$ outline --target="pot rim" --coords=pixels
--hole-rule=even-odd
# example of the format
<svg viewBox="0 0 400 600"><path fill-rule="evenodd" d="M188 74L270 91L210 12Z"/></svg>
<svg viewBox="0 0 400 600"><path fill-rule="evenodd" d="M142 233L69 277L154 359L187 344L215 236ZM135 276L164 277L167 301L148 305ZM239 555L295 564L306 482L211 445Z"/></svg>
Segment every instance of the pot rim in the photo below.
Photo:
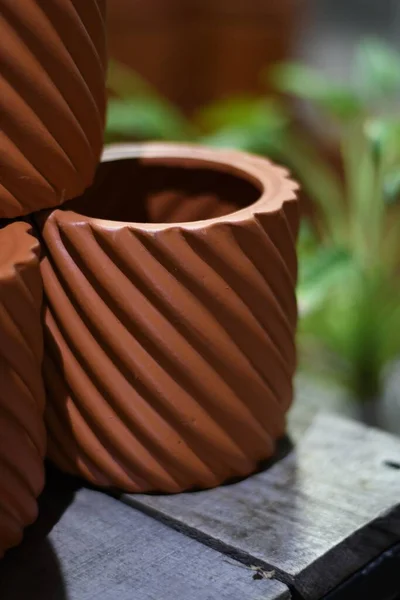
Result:
<svg viewBox="0 0 400 600"><path fill-rule="evenodd" d="M212 168L221 172L233 174L253 184L260 192L259 198L248 206L222 216L195 221L158 223L110 220L89 216L61 207L53 211L59 223L87 223L109 229L129 228L152 232L181 228L194 230L219 223L238 223L246 221L258 213L270 213L279 211L285 202L296 201L299 185L291 178L288 170L271 162L267 159L237 150L208 148L194 144L147 142L145 143L123 143L106 146L101 157L101 163L139 158L150 159L159 159L166 165L184 168L191 163L195 166Z"/></svg>

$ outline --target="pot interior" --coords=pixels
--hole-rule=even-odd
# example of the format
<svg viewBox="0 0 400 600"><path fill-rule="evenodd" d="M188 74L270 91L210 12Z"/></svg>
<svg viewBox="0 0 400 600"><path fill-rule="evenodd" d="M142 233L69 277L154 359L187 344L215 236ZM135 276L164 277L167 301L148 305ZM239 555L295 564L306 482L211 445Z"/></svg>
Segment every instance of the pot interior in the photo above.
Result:
<svg viewBox="0 0 400 600"><path fill-rule="evenodd" d="M160 158L141 158L121 159L103 163L99 165L93 186L81 197L65 203L64 208L94 218L117 221L149 223L162 223L185 222L209 219L234 212L252 204L260 197L262 191L243 174L232 172L228 172L228 168L221 165L196 159Z"/></svg>

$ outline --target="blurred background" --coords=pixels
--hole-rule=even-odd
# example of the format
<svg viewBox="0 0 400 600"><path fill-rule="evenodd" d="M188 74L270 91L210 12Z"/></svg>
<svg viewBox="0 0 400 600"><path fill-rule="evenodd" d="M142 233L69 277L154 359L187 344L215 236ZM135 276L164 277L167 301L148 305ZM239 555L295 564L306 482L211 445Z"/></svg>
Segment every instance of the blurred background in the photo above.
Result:
<svg viewBox="0 0 400 600"><path fill-rule="evenodd" d="M111 56L134 69L172 102L187 112L220 98L239 93L257 93L265 91L260 81L260 74L268 64L288 58L300 58L334 76L349 76L349 62L357 42L366 37L377 36L391 44L400 46L400 3L395 0L114 0L109 5L109 47Z"/></svg>
<svg viewBox="0 0 400 600"><path fill-rule="evenodd" d="M109 3L108 29L111 60L108 85L110 98L106 132L106 142L161 139L189 141L257 152L287 166L301 183L302 223L299 242L299 373L296 381L298 404L306 400L311 411L321 407L343 413L400 434L400 114L400 1L394 0L115 0Z"/></svg>

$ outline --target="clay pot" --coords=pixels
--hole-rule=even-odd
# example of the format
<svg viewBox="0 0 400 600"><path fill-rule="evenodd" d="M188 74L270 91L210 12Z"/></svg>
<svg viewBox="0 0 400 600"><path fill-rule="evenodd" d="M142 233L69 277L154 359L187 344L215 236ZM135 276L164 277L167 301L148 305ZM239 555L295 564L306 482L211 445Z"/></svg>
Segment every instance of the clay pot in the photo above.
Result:
<svg viewBox="0 0 400 600"><path fill-rule="evenodd" d="M39 244L31 234L29 224L17 222L0 229L0 557L9 548L19 543L22 537L23 528L34 521L37 515L36 498L42 489L44 481L43 458L45 453L44 404L44 391L41 372L43 350L41 316L42 286L39 264Z"/></svg>
<svg viewBox="0 0 400 600"><path fill-rule="evenodd" d="M2 0L0 23L1 34L0 55L0 108L1 120L0 143L0 218L12 218L46 207L57 206L65 200L80 195L92 181L102 148L105 104L105 79L106 65L104 12L105 0L47 0L43 2L28 0Z"/></svg>
<svg viewBox="0 0 400 600"><path fill-rule="evenodd" d="M113 0L109 4L108 31L109 35L110 55L135 70L175 104L189 113L209 102L235 94L252 94L265 93L265 83L261 79L261 74L269 64L288 59L298 23L304 8L304 2L297 0L282 0L275 2L263 0L142 0Z"/></svg>
<svg viewBox="0 0 400 600"><path fill-rule="evenodd" d="M47 303L44 374L48 393L47 423L49 434L49 456L62 470L81 475L98 486L114 486L130 492L159 491L171 492L215 486L235 476L246 476L274 453L275 441L285 432L285 414L291 402L295 354L296 302L295 298L297 214L296 187L285 171L265 160L239 153L173 145L114 146L106 151L94 184L83 197L47 215L40 223L47 256L41 264Z"/></svg>

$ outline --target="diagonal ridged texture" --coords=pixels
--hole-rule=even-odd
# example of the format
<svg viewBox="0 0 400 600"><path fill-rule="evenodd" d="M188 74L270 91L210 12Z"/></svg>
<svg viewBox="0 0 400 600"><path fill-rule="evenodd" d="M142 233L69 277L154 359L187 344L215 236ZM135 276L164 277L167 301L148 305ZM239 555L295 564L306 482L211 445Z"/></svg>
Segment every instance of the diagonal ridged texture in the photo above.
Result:
<svg viewBox="0 0 400 600"><path fill-rule="evenodd" d="M105 109L105 82L106 64L104 0L0 0L0 7L0 206L0 218L12 218L47 207L57 206L65 200L79 195L91 184L101 152Z"/></svg>
<svg viewBox="0 0 400 600"><path fill-rule="evenodd" d="M44 403L44 391L41 372L43 351L41 314L42 286L39 263L39 244L31 234L29 224L17 222L0 229L0 558L8 548L17 545L22 537L23 528L34 521L37 515L36 499L43 486L44 480L43 460L45 452Z"/></svg>
<svg viewBox="0 0 400 600"><path fill-rule="evenodd" d="M285 432L285 414L292 400L292 378L296 362L294 337L297 317L295 290L297 264L295 246L298 225L296 185L287 178L286 172L267 161L241 154L165 145L148 145L140 147L117 147L107 151L93 190L73 206L89 210L89 205L114 210L123 194L124 206L139 204L140 175L134 171L132 187L127 178L131 162L117 159L138 156L135 169L147 164L182 165L182 180L196 177L196 168L232 173L230 181L223 179L222 202L232 210L241 204L236 197L230 200L224 194L231 181L238 190L254 184L258 200L236 212L221 216L216 194L208 193L209 220L181 223L128 223L98 219L67 210L55 210L40 223L47 256L41 263L47 304L44 372L48 395L47 419L50 457L63 470L81 475L99 486L114 486L131 492L146 491L177 492L195 487L204 488L215 486L235 476L245 476L258 468L260 462L273 454L276 440ZM164 190L149 199L150 210L155 210L155 198L160 198L159 211L168 222L166 197L184 198L177 182L174 190ZM185 216L197 214L205 197L202 189L195 199L192 192ZM153 185L156 171L151 171L149 186Z"/></svg>

